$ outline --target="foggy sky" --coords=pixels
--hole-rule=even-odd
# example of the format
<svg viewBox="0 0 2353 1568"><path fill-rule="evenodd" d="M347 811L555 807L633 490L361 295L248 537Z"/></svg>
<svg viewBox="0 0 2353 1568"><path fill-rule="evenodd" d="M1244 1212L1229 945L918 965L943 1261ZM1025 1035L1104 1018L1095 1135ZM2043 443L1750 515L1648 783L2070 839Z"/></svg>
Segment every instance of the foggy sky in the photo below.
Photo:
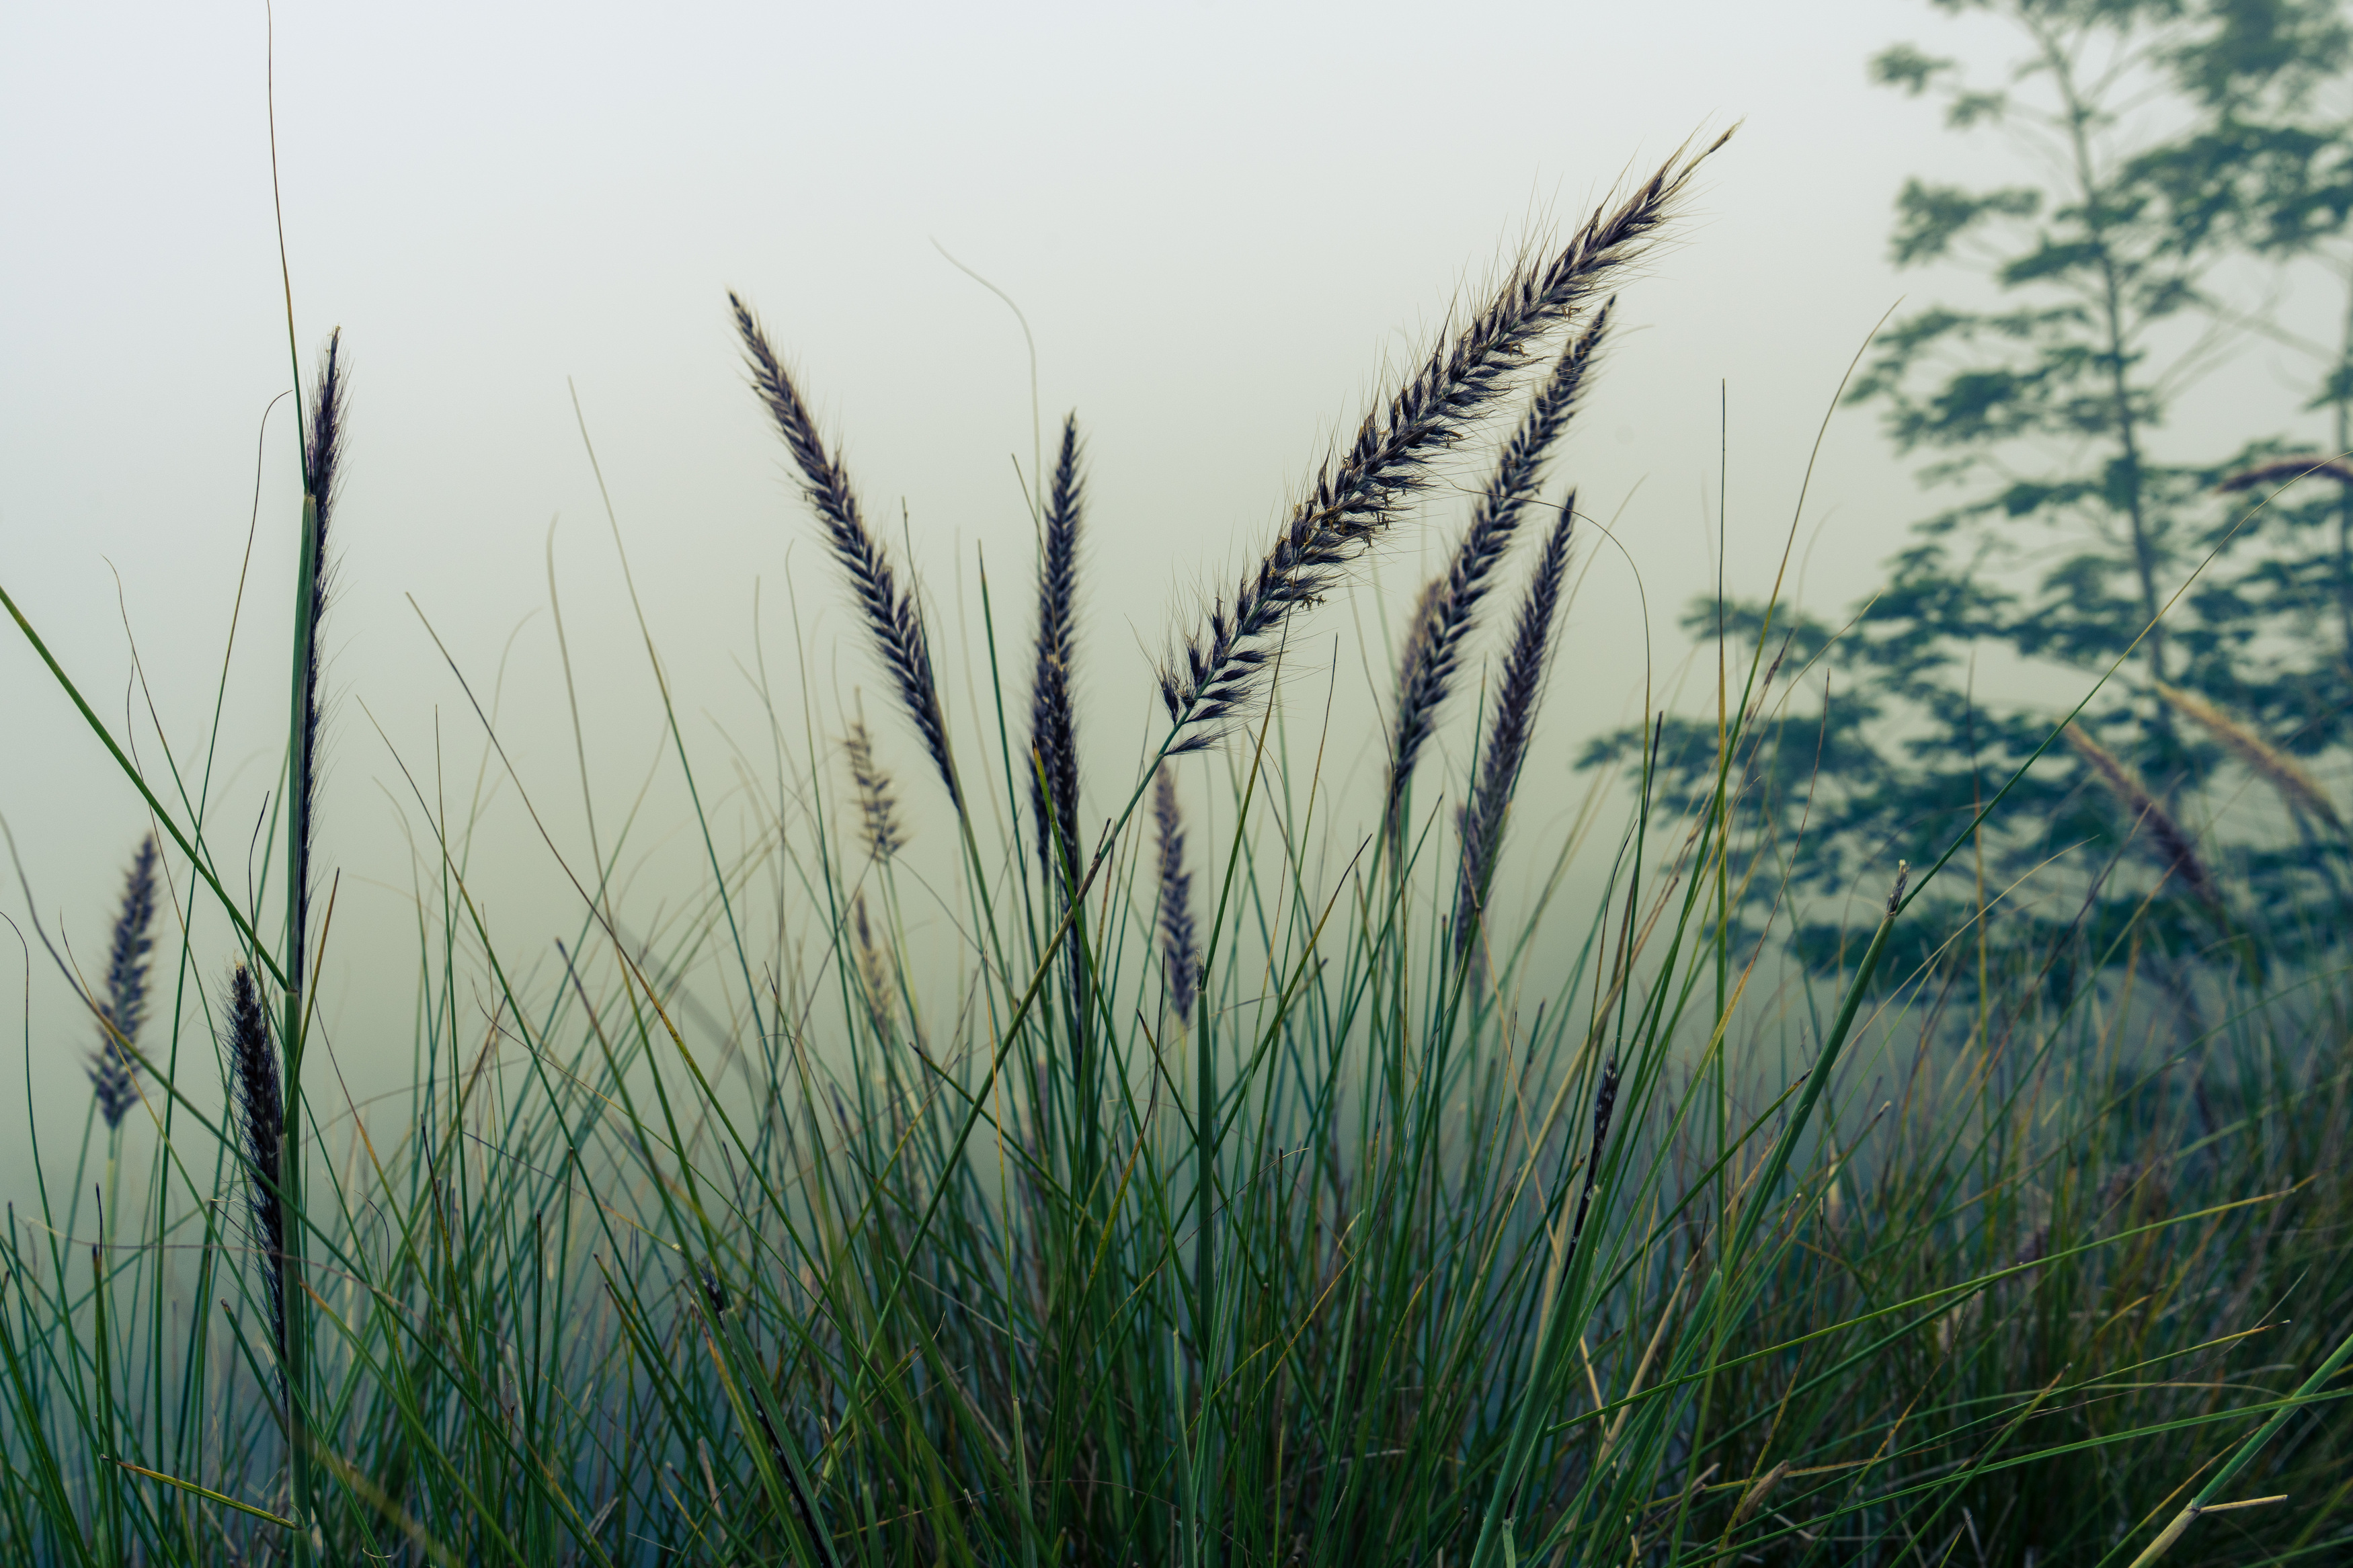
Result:
<svg viewBox="0 0 2353 1568"><path fill-rule="evenodd" d="M1675 619L1712 578L1719 500L1734 591L1767 587L1817 428L1849 362L1888 307L1964 290L1886 263L1892 198L1905 174L1981 175L1994 145L1944 133L1933 107L1866 85L1866 58L1897 38L2000 61L2009 40L1905 3L1376 5L280 5L275 45L277 156L299 361L341 324L354 378L330 647L334 713L323 838L344 879L322 1005L344 1042L396 1041L397 1059L346 1059L356 1089L403 1082L415 959L409 766L427 794L506 790L421 612L486 702L510 645L502 730L565 850L577 849L579 787L548 614L550 522L599 809L619 816L661 746L661 707L566 386L575 385L689 743L715 777L768 742L747 669L797 690L797 646L825 727L858 687L913 796L921 759L888 710L738 363L724 294L739 289L760 309L896 552L912 553L951 645L977 647L976 549L1018 640L1029 555L1030 362L1012 312L943 258L941 247L1012 296L1034 331L1042 422L1079 410L1092 462L1082 697L1094 760L1113 773L1145 737L1153 656L1255 550L1335 436L1524 241L1573 224L1621 176L1647 173L1687 137L1742 126L1703 172L1672 243L1622 292L1622 331L1555 470L1625 548L1599 544L1564 637L1527 793L1553 822L1568 809L1574 742L1639 711L1646 635L1663 685L1689 647ZM250 521L256 540L213 782L215 834L242 842L279 766L298 480L285 404L257 448L265 405L292 383L271 181L261 5L11 6L0 41L0 577L101 713L161 763L131 647L177 756L200 763ZM0 637L0 800L42 921L92 966L142 810L19 636ZM1834 420L1799 531L1807 607L1828 613L1862 594L1926 500L1862 409ZM1442 507L1388 543L1362 592L1300 625L1309 689L1367 713L1387 658L1378 640L1460 517ZM89 1027L36 943L31 956L29 1074L46 1139L79 1131ZM522 939L571 923L545 846L512 811L472 850L477 875ZM645 844L698 868L674 784L661 784ZM1378 738L1358 723L1336 761L1378 760ZM951 703L972 714L970 664L949 658ZM0 1126L22 1126L26 1088L10 1071ZM27 1172L12 1130L0 1191L18 1193ZM12 868L0 909L27 912ZM227 962L216 921L197 945Z"/></svg>

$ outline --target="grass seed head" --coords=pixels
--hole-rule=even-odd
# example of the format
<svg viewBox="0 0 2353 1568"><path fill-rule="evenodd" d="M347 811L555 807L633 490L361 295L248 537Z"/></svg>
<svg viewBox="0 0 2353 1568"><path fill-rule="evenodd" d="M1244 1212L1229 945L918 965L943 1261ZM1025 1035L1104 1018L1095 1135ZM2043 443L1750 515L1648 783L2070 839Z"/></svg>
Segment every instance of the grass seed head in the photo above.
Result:
<svg viewBox="0 0 2353 1568"><path fill-rule="evenodd" d="M1318 601L1432 482L1435 462L1472 433L1496 401L1512 391L1542 338L1574 319L1647 252L1704 158L1725 143L1728 132L1695 156L1681 151L1616 205L1598 210L1549 262L1523 261L1460 331L1443 339L1419 370L1364 419L1349 448L1326 461L1258 566L1212 605L1208 620L1163 667L1160 689L1171 722L1186 734L1171 752L1198 749L1216 742L1232 719L1259 697L1264 652L1293 611Z"/></svg>
<svg viewBox="0 0 2353 1568"><path fill-rule="evenodd" d="M88 1066L99 1110L109 1130L118 1128L137 1098L138 1064L127 1048L134 1043L143 1020L150 976L152 939L150 933L156 905L157 842L152 833L142 838L127 874L121 901L111 935L106 995L100 1005L101 1039Z"/></svg>
<svg viewBox="0 0 2353 1568"><path fill-rule="evenodd" d="M875 760L871 732L861 719L852 723L843 743L853 784L859 799L860 837L871 859L884 863L892 858L907 841L897 814L897 804L891 776Z"/></svg>
<svg viewBox="0 0 2353 1568"><path fill-rule="evenodd" d="M1190 1020L1196 1000L1198 979L1197 940L1190 894L1191 874L1186 866L1184 829L1172 773L1164 763L1155 778L1155 812L1158 842L1158 921L1170 1009L1178 1017Z"/></svg>
<svg viewBox="0 0 2353 1568"><path fill-rule="evenodd" d="M2252 771L2265 778L2290 808L2321 822L2335 832L2345 832L2345 823L2316 781L2294 757L2274 746L2248 723L2195 693L2168 684L2159 684L2158 691L2168 704L2203 728Z"/></svg>
<svg viewBox="0 0 2353 1568"><path fill-rule="evenodd" d="M2190 837L2155 798L2134 769L2103 747L2078 724L2070 721L2063 734L2136 822L2148 830L2151 844L2170 875L2210 910L2221 907L2219 890L2195 851Z"/></svg>
<svg viewBox="0 0 2353 1568"><path fill-rule="evenodd" d="M729 299L755 389L800 471L804 494L818 518L887 670L954 803L961 810L962 795L952 758L921 607L913 589L900 588L886 551L867 527L843 468L827 447L797 387L767 341L756 318L741 298L731 292Z"/></svg>
<svg viewBox="0 0 2353 1568"><path fill-rule="evenodd" d="M1573 416L1608 326L1614 300L1604 301L1588 326L1567 346L1498 459L1449 565L1424 588L1405 643L1391 738L1387 822L1392 835L1401 830L1398 815L1420 751L1433 731L1451 688L1476 611L1541 482L1546 458Z"/></svg>
<svg viewBox="0 0 2353 1568"><path fill-rule="evenodd" d="M1458 816L1462 857L1454 938L1457 961L1466 952L1481 922L1482 908L1498 858L1508 808L1533 732L1533 723L1543 684L1547 647L1564 582L1576 511L1576 497L1573 491L1564 502L1533 574L1516 622L1514 638L1497 689L1481 771L1472 795Z"/></svg>
<svg viewBox="0 0 2353 1568"><path fill-rule="evenodd" d="M284 1282L285 1214L280 1194L283 1113L278 1065L259 991L248 969L241 963L233 970L224 1027L232 1072L237 1126L241 1136L246 1169L249 1222L254 1247L260 1258L275 1344L282 1356L286 1346Z"/></svg>
<svg viewBox="0 0 2353 1568"><path fill-rule="evenodd" d="M1044 521L1032 698L1030 794L1042 875L1050 887L1077 877L1079 774L1071 678L1075 655L1076 565L1084 500L1079 436L1074 414L1066 418Z"/></svg>

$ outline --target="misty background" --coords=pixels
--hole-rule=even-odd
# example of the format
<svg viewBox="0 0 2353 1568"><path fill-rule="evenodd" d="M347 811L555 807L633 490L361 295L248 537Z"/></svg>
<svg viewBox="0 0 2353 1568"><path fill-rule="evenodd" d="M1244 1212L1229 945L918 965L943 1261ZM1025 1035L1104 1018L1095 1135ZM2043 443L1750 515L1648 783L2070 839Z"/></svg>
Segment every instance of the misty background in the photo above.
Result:
<svg viewBox="0 0 2353 1568"><path fill-rule="evenodd" d="M319 1005L339 1073L356 1100L407 1082L427 814L478 822L466 877L508 951L543 955L580 909L432 634L480 697L557 849L586 865L580 768L549 606L552 569L577 682L589 791L607 832L643 796L622 875L649 925L709 875L580 424L585 420L698 778L719 800L771 763L764 662L798 769L834 742L859 687L918 835L949 830L740 366L725 290L757 307L899 556L921 574L955 721L971 726L987 693L976 563L986 556L1008 655L1029 629L1032 362L1015 315L943 249L1017 301L1033 335L1043 438L1075 407L1091 463L1081 679L1091 820L1115 810L1158 715L1153 660L1261 549L1288 500L1375 394L1522 246L1577 223L1613 184L1736 121L1666 247L1624 291L1609 359L1553 468L1616 542L1588 531L1520 809L1524 846L1553 841L1595 781L1570 767L1579 740L1638 718L1645 692L1712 704L1679 617L1718 570L1738 595L1771 587L1815 437L1848 364L1896 301L1984 297L1965 273L1895 273L1885 239L1904 178L1985 179L1999 143L1947 133L1934 107L1867 84L1868 57L1899 38L1995 71L2017 48L2000 29L1907 3L1684 4L1660 5L771 6L280 6L274 33L277 163L300 365L341 325L353 383L328 644L333 710L320 843L340 882ZM200 771L216 690L226 690L206 823L220 844L251 836L280 766L298 489L290 384L259 5L13 7L1 21L0 579L116 734ZM15 628L0 638L0 808L16 848L0 899L29 945L0 948L26 1055L0 1094L0 1126L37 1125L53 1162L86 1114L92 1025L29 927L94 967L145 810ZM1356 589L1295 625L1285 718L1312 741L1333 709L1327 772L1343 779L1377 765L1394 625L1460 521L1442 502L1397 531ZM1864 407L1830 420L1785 592L1829 617L1869 592L1910 521L1933 509ZM2284 378L2257 345L2184 399L2175 426ZM1472 715L1460 704L1421 793L1461 773ZM0 1150L0 1194L30 1190L30 1146ZM227 964L226 926L199 914L198 960Z"/></svg>

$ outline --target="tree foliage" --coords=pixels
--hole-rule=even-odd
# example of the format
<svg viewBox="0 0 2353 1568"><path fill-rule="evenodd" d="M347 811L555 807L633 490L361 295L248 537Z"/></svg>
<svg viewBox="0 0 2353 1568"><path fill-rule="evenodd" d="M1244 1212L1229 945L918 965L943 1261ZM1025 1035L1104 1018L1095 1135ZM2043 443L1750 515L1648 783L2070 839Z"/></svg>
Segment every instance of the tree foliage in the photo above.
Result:
<svg viewBox="0 0 2353 1568"><path fill-rule="evenodd" d="M1873 80L1942 108L1949 129L2000 149L2004 177L1978 186L1909 180L1897 196L1891 252L1898 266L1976 276L1976 304L1933 304L1895 321L1873 343L1848 398L1879 410L1888 437L1945 502L1887 563L1884 585L1839 626L1777 605L1698 604L1685 625L1746 648L1788 721L1732 777L1762 852L1751 902L1799 894L1799 949L1834 964L1837 901L1968 835L1944 931L1992 907L1954 952L2110 952L2102 931L2137 931L2120 963L2158 941L2178 980L2201 958L2263 963L2342 939L2348 845L2315 775L2353 738L2353 467L2321 463L2353 446L2353 89L2346 20L2328 0L1935 0L1941 10L1996 16L2021 47L2007 76L1990 83L1910 43L1872 59ZM2269 401L2233 389L2226 421L2174 417L2206 376L2253 351L2295 355L2305 385ZM1665 778L1696 792L1717 786L1714 716L1664 726L1658 743ZM1630 730L1593 745L1587 764L1634 756L1649 737ZM2316 296L2337 301L2334 342L2301 331ZM2295 434L2326 414L2331 447ZM1974 826L1983 807L2023 768L1998 813Z"/></svg>

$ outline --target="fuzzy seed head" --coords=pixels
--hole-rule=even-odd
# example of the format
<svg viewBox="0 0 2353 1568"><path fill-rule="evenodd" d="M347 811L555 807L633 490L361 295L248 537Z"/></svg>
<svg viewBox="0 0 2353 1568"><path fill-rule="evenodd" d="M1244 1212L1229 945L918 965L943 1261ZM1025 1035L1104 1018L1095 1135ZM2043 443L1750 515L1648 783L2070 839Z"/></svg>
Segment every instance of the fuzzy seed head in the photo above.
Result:
<svg viewBox="0 0 2353 1568"><path fill-rule="evenodd" d="M1164 763L1155 779L1155 814L1158 837L1159 923L1170 1010L1178 1017L1190 1020L1198 995L1198 972L1195 925L1190 896L1191 876L1186 866L1184 832L1173 776Z"/></svg>
<svg viewBox="0 0 2353 1568"><path fill-rule="evenodd" d="M152 833L142 838L130 868L110 942L106 995L100 1005L101 1039L88 1066L98 1110L110 1131L119 1127L137 1098L138 1063L126 1048L134 1044L143 1020L150 978L152 938L150 932L156 905L157 842Z"/></svg>

